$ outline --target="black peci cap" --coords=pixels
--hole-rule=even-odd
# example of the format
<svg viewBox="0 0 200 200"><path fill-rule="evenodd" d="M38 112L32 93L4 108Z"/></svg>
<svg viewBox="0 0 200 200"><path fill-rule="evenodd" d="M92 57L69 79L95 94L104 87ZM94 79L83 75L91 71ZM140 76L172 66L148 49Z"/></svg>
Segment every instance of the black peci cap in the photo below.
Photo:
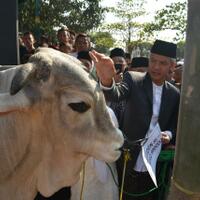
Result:
<svg viewBox="0 0 200 200"><path fill-rule="evenodd" d="M116 57L120 56L118 57L124 57L125 59L125 53L123 49L119 48L115 48L111 50L110 53L110 58Z"/></svg>
<svg viewBox="0 0 200 200"><path fill-rule="evenodd" d="M153 45L151 49L151 53L153 53L161 55L172 58L176 58L176 53L177 45L173 43L168 42L160 40L156 40Z"/></svg>
<svg viewBox="0 0 200 200"><path fill-rule="evenodd" d="M134 57L131 62L131 68L146 67L148 67L149 61L147 57Z"/></svg>

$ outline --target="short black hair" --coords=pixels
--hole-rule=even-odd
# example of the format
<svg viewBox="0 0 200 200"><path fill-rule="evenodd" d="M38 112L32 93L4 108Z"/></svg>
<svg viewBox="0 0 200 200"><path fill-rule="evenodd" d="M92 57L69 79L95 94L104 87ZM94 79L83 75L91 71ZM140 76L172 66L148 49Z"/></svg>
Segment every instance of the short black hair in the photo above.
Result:
<svg viewBox="0 0 200 200"><path fill-rule="evenodd" d="M148 67L149 61L150 60L146 57L134 57L131 62L131 66L129 67L133 68L144 67Z"/></svg>
<svg viewBox="0 0 200 200"><path fill-rule="evenodd" d="M30 35L32 35L34 37L33 33L31 31L27 31L23 33L23 36Z"/></svg>
<svg viewBox="0 0 200 200"><path fill-rule="evenodd" d="M86 38L90 41L90 36L85 33L78 33L76 37L76 40L79 38L83 37Z"/></svg>
<svg viewBox="0 0 200 200"><path fill-rule="evenodd" d="M79 53L78 51L77 58L78 59L85 59L91 62L92 62L92 60L89 54L89 51L80 51Z"/></svg>
<svg viewBox="0 0 200 200"><path fill-rule="evenodd" d="M124 57L125 59L125 53L123 49L121 48L115 48L111 50L110 53L110 58L116 57L120 56L118 57Z"/></svg>
<svg viewBox="0 0 200 200"><path fill-rule="evenodd" d="M63 27L61 28L57 31L57 35L58 35L62 32L66 31L69 32L68 28L67 27Z"/></svg>

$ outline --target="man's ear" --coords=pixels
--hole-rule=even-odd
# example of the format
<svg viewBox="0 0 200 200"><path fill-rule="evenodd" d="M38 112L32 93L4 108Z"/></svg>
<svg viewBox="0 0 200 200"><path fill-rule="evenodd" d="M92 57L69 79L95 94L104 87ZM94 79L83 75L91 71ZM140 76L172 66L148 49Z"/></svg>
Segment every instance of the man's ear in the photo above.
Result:
<svg viewBox="0 0 200 200"><path fill-rule="evenodd" d="M174 71L176 66L176 62L172 61L174 62L171 62L170 71L173 72Z"/></svg>

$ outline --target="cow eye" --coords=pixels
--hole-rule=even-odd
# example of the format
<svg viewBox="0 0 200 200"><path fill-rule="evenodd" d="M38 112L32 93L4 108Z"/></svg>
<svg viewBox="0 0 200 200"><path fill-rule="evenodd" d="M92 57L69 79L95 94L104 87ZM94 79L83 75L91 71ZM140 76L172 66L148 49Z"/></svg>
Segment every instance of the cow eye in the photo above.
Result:
<svg viewBox="0 0 200 200"><path fill-rule="evenodd" d="M73 110L77 112L82 113L86 112L90 107L89 105L83 102L78 102L80 103L70 103L68 104L72 110Z"/></svg>

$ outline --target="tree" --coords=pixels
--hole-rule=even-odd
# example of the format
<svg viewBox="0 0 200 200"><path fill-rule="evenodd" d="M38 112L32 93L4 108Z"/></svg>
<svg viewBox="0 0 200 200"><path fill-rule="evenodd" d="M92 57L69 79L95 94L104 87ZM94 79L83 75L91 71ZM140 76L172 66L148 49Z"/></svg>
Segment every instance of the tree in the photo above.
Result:
<svg viewBox="0 0 200 200"><path fill-rule="evenodd" d="M22 0L18 0L22 2L19 5L19 27L20 31L30 30L32 31L39 27L41 32L48 33L52 33L55 28L65 25L69 28L77 32L86 32L98 26L101 22L103 15L105 9L100 6L99 0L84 0L86 1L78 0L68 0L70 1L62 0L41 0L40 10L40 14L39 18L35 18L35 0L28 0L26 1Z"/></svg>
<svg viewBox="0 0 200 200"><path fill-rule="evenodd" d="M115 40L110 33L106 32L98 32L91 34L91 41L94 43L95 47L96 50L102 53L109 54L109 49L113 47L115 42Z"/></svg>
<svg viewBox="0 0 200 200"><path fill-rule="evenodd" d="M152 43L148 42L143 42L145 41L137 40L139 41L134 41L130 42L129 47L128 45L129 52L132 52L132 56L134 57L141 56L148 57L149 55L149 51L152 45Z"/></svg>
<svg viewBox="0 0 200 200"><path fill-rule="evenodd" d="M156 12L156 14L154 22L150 23L147 23L144 28L144 33L151 36L151 35L155 34L156 31L168 30L168 29L177 31L176 32L176 36L174 39L177 41L184 40L185 38L186 26L187 10L187 6L186 1L184 2L179 2L173 3L167 6L163 9Z"/></svg>
<svg viewBox="0 0 200 200"><path fill-rule="evenodd" d="M175 161L171 190L168 200L200 200L200 180L199 176L200 156L200 145L199 147L200 136L199 132L200 128L200 122L199 118L200 114L200 110L198 106L197 107L200 97L200 92L199 88L200 82L200 61L199 57L200 51L200 39L199 34L198 27L200 27L200 14L199 9L200 5L200 1L194 0L188 0L188 16L187 33L186 44L185 61L183 78L183 82L181 90L181 99L179 119L178 128L177 143L175 157Z"/></svg>
<svg viewBox="0 0 200 200"><path fill-rule="evenodd" d="M183 41L184 40L180 41L177 43L177 60L180 60L184 58L185 43L185 40Z"/></svg>
<svg viewBox="0 0 200 200"><path fill-rule="evenodd" d="M116 34L117 32L118 34L126 44L126 46L127 48L129 44L133 38L137 41L140 37L140 33L139 32L142 27L142 24L138 22L137 22L136 18L137 18L145 14L143 7L145 1L143 0L123 0L119 2L118 2L116 7L113 7L109 8L109 11L113 13L115 16L119 18L119 21L115 23L107 24L105 27L104 25L104 29L108 29L111 32Z"/></svg>

